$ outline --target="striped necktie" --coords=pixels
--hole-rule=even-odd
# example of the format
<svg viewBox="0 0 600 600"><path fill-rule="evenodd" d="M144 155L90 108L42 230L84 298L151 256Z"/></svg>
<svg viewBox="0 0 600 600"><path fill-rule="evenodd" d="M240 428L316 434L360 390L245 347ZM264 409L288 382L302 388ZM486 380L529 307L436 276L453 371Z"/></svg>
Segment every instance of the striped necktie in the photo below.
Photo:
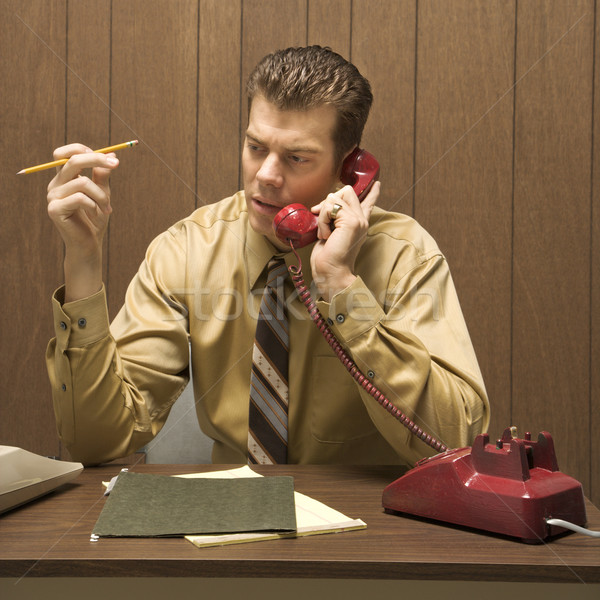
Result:
<svg viewBox="0 0 600 600"><path fill-rule="evenodd" d="M287 463L288 417L288 351L289 347L288 326L285 303L284 281L287 276L287 268L282 257L269 260L267 281L260 307L253 352L253 361L251 379L248 442L248 462L253 464Z"/></svg>

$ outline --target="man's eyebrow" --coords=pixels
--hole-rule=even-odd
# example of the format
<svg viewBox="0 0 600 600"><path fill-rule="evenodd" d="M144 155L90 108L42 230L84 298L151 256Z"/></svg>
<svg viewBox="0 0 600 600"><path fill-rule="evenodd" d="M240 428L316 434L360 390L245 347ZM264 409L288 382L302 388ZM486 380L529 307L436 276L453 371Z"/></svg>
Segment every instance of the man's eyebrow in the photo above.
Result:
<svg viewBox="0 0 600 600"><path fill-rule="evenodd" d="M321 152L320 148L312 146L306 145L295 145L286 148L286 151L292 153L304 153L317 154ZM247 140L254 142L259 145L267 145L265 142L255 136L251 132L247 131L245 136Z"/></svg>
<svg viewBox="0 0 600 600"><path fill-rule="evenodd" d="M255 142L260 145L264 145L263 141L253 135L249 132L247 131L245 135L245 138L248 140Z"/></svg>
<svg viewBox="0 0 600 600"><path fill-rule="evenodd" d="M295 147L290 147L286 149L291 153L304 153L317 154L321 152L318 148L310 146L293 146Z"/></svg>

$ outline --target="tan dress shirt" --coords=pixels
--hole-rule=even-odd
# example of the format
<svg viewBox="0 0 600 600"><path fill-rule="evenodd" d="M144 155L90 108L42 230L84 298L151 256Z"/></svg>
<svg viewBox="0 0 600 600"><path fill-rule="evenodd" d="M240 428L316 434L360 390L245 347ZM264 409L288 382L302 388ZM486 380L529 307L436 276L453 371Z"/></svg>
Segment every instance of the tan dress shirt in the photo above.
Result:
<svg viewBox="0 0 600 600"><path fill-rule="evenodd" d="M109 326L104 289L90 298L62 305L63 288L56 291L53 302L56 336L48 346L47 361L59 434L74 459L91 465L127 455L149 442L163 426L171 407L189 381L191 367L198 420L203 431L214 440L213 461L217 463L246 463L249 389L253 340L267 262L275 252L273 245L249 227L244 193L199 209L154 240L128 289L124 306ZM445 258L432 238L412 218L374 208L366 240L356 261L357 280L328 303L317 304L341 343L365 375L403 412L450 448L469 445L475 435L488 428L489 408L484 385ZM288 460L293 463L409 464L435 452L414 436L354 381L309 317L290 280L287 291L290 326L290 380ZM306 282L311 287L310 246L299 251ZM298 262L291 252L285 256L288 265Z"/></svg>

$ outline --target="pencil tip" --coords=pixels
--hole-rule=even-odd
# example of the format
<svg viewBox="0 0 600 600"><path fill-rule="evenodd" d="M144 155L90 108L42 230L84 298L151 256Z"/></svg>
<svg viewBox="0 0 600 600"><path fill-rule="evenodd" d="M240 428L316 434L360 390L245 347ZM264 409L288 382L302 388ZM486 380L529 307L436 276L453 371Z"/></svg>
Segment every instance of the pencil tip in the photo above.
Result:
<svg viewBox="0 0 600 600"><path fill-rule="evenodd" d="M24 174L25 172L24 168L23 170L19 171L17 174L17 175Z"/></svg>

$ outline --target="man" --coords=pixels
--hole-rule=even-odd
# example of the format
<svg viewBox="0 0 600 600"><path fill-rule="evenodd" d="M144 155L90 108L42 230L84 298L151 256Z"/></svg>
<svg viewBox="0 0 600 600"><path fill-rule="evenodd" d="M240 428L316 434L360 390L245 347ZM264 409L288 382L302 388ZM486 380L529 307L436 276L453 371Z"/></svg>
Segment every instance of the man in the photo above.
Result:
<svg viewBox="0 0 600 600"><path fill-rule="evenodd" d="M268 265L274 256L283 257L288 266L297 262L288 245L276 238L271 227L276 212L290 203L303 203L318 217L318 241L300 250L306 280L334 334L369 380L413 420L451 448L467 444L488 425L488 400L445 259L430 236L410 218L374 208L380 190L377 182L361 204L351 187L339 184L342 161L359 144L372 100L370 86L353 65L328 49L313 47L284 50L265 57L248 79L249 119L242 155L244 190L218 203L202 207L153 241L127 293L124 307L109 328L102 278L102 243L111 210L109 175L119 162L114 156L94 153L78 144L57 149L56 158L71 157L49 185L48 210L65 243L65 284L53 298L56 336L49 344L47 358L59 433L74 459L90 465L126 455L150 441L158 433L189 378L189 347L197 414L202 430L214 440L213 462L245 463L248 456L250 374L257 317ZM289 403L287 421L287 463L411 463L433 451L409 432L352 379L306 313L289 279L284 283L289 325ZM91 167L91 178L80 175Z"/></svg>

